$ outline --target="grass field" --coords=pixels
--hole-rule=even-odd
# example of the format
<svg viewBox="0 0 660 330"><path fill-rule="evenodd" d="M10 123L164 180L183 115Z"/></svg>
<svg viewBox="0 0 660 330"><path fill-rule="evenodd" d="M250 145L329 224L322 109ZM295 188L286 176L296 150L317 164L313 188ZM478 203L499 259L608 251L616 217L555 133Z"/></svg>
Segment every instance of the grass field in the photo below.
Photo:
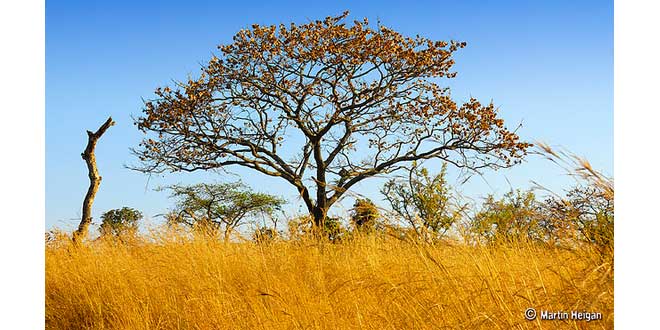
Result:
<svg viewBox="0 0 660 330"><path fill-rule="evenodd" d="M166 235L143 242L124 244L98 241L82 247L74 247L68 244L49 244L46 248L46 328L51 329L611 329L613 325L613 262L611 254L587 248L571 250L522 243L479 247L457 244L423 245L412 242L371 237L339 244L302 242L279 242L268 244L240 243L230 244L202 239L186 239ZM590 311L602 313L602 320L525 320L524 311L531 307L541 311Z"/></svg>

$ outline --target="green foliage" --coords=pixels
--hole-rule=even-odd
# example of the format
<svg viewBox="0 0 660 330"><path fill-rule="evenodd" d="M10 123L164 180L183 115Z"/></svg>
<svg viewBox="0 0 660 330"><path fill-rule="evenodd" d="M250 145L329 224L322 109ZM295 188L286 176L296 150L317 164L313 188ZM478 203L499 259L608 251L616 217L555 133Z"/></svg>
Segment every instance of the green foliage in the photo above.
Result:
<svg viewBox="0 0 660 330"><path fill-rule="evenodd" d="M377 221L381 216L379 211L376 205L369 199L362 199L358 198L355 202L351 214L351 221L355 227L358 231L367 233L373 231L375 227Z"/></svg>
<svg viewBox="0 0 660 330"><path fill-rule="evenodd" d="M614 210L613 195L607 191L603 191L599 186L593 185L589 186L579 186L574 188L568 192L566 198L562 199L552 197L546 200L546 207L548 210L549 217L557 219L567 226L573 228L579 233L578 239L601 246L612 246L614 237Z"/></svg>
<svg viewBox="0 0 660 330"><path fill-rule="evenodd" d="M171 197L177 200L175 208L166 217L170 224L183 224L213 234L217 234L221 231L224 232L225 239L229 239L229 234L237 227L243 224L246 219L257 216L271 216L273 212L279 209L286 201L276 196L254 192L241 183L231 183L209 184L203 183L192 185L174 185L166 188L172 191Z"/></svg>
<svg viewBox="0 0 660 330"><path fill-rule="evenodd" d="M614 219L612 194L605 193L596 186L583 186L575 188L568 192L565 198L551 197L542 202L537 200L534 192L517 190L508 192L500 199L496 199L490 194L470 223L470 231L478 241L492 242L508 242L520 240L527 240L558 245L574 246L577 242L585 242L602 247L611 247L613 243L614 229Z"/></svg>
<svg viewBox="0 0 660 330"><path fill-rule="evenodd" d="M128 235L133 236L137 234L138 228L138 223L143 217L142 213L135 209L128 207L123 207L120 209L113 209L106 212L101 216L102 223L99 229L102 236L111 236L118 237Z"/></svg>
<svg viewBox="0 0 660 330"><path fill-rule="evenodd" d="M326 217L324 223L324 227L323 229L325 234L329 240L334 242L342 239L346 232L345 226L344 228L339 217Z"/></svg>
<svg viewBox="0 0 660 330"><path fill-rule="evenodd" d="M420 236L430 234L432 238L438 238L445 234L461 217L467 206L459 204L457 196L445 179L447 164L443 164L441 172L436 175L431 175L426 168L420 168L414 163L409 171L407 180L400 180L392 179L386 183L381 191L395 213L409 223Z"/></svg>
<svg viewBox="0 0 660 330"><path fill-rule="evenodd" d="M483 204L480 211L474 217L471 224L472 230L479 238L489 242L509 242L523 239L527 239L537 241L544 241L548 239L548 235L553 227L543 215L541 204L536 199L535 194L531 191L512 190L508 192L500 199L495 199L494 195L489 195Z"/></svg>

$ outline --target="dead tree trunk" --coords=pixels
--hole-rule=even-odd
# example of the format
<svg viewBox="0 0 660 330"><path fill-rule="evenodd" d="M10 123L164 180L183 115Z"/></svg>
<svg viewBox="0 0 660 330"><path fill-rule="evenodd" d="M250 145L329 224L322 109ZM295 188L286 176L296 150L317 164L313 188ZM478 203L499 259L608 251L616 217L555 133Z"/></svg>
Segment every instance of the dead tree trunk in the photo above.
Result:
<svg viewBox="0 0 660 330"><path fill-rule="evenodd" d="M96 160L94 150L97 142L107 129L115 124L115 123L110 116L103 125L95 132L87 131L88 137L88 142L84 151L81 155L87 165L90 184L83 202L82 211L82 218L77 230L74 233L73 238L75 242L84 240L87 235L89 226L92 220L91 214L93 201L101 183L102 178L99 174L96 164Z"/></svg>

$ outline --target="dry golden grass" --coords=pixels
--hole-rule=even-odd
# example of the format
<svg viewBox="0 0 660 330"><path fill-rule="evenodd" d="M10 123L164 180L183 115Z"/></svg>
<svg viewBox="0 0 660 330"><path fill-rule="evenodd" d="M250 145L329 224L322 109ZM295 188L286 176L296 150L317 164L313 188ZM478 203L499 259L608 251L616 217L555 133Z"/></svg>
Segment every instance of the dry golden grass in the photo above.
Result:
<svg viewBox="0 0 660 330"><path fill-rule="evenodd" d="M261 245L249 243L226 244L200 238L192 240L166 235L148 242L126 244L99 242L76 248L67 244L51 244L46 249L46 324L49 329L553 329L609 329L613 327L613 269L611 256L586 248L574 251L522 243L505 246L475 247L460 245L427 246L393 239L366 238L340 244L325 244L282 242ZM552 310L585 310L602 312L603 321L526 321L522 314L527 307Z"/></svg>

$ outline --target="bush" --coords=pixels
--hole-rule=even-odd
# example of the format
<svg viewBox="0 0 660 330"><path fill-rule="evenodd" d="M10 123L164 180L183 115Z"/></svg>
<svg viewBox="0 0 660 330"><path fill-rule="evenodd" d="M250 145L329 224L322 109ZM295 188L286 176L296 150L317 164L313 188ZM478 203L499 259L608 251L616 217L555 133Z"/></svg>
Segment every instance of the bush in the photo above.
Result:
<svg viewBox="0 0 660 330"><path fill-rule="evenodd" d="M351 214L351 221L356 230L363 233L369 233L374 231L376 224L378 220L381 216L379 211L376 205L369 199L357 199L354 204Z"/></svg>
<svg viewBox="0 0 660 330"><path fill-rule="evenodd" d="M550 231L553 227L550 220L544 217L541 204L536 199L535 194L531 191L512 190L507 193L500 199L495 199L494 195L489 195L486 199L481 208L472 219L471 224L471 231L477 236L477 240L493 243L494 242L510 242L519 240L546 241L549 237Z"/></svg>
<svg viewBox="0 0 660 330"><path fill-rule="evenodd" d="M299 216L288 221L289 234L289 238L294 240L310 238L322 237L327 239L332 242L338 242L344 237L347 231L341 222L341 219L337 217L326 217L325 219L323 228L315 228L313 218L308 215L303 216Z"/></svg>
<svg viewBox="0 0 660 330"><path fill-rule="evenodd" d="M418 167L414 162L406 180L400 180L392 179L385 184L381 192L389 203L395 214L410 224L417 234L425 239L437 239L442 237L456 222L460 220L468 205L460 203L457 195L451 186L447 184L446 177L447 164L443 164L441 171L436 175L431 175L426 168Z"/></svg>
<svg viewBox="0 0 660 330"><path fill-rule="evenodd" d="M560 199L556 197L552 197L546 200L546 207L550 217L557 219L567 226L578 232L576 239L601 246L613 246L614 232L614 210L613 195L603 191L597 186L591 186L579 186L574 188L568 192L566 198Z"/></svg>
<svg viewBox="0 0 660 330"><path fill-rule="evenodd" d="M136 236L138 229L138 223L143 217L142 213L135 209L128 207L124 207L120 209L113 209L106 212L101 216L102 223L99 229L102 236L111 236L115 237L130 236Z"/></svg>

